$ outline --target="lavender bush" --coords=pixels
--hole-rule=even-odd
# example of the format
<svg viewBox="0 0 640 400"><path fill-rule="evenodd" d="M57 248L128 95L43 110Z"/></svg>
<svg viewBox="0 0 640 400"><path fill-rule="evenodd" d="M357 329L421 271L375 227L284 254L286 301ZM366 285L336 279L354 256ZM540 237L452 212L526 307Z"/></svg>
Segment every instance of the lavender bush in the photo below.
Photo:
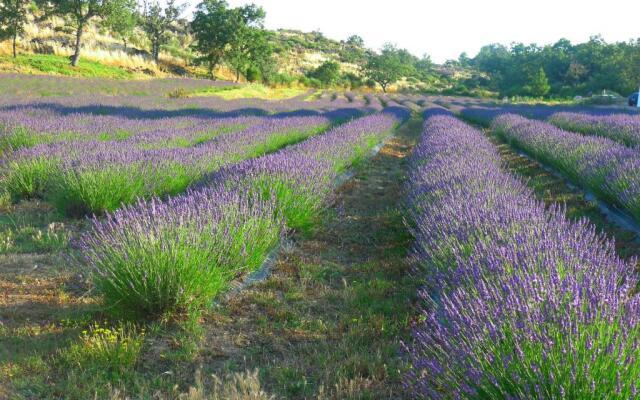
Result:
<svg viewBox="0 0 640 400"><path fill-rule="evenodd" d="M640 144L640 118L638 115L622 114L598 115L591 115L583 113L578 113L560 112L552 115L547 121L563 129L582 133L592 135L605 137L630 147L638 147Z"/></svg>
<svg viewBox="0 0 640 400"><path fill-rule="evenodd" d="M128 316L149 318L172 312L195 311L201 308L240 272L254 269L259 266L277 241L282 225L273 203L252 198L240 189L234 191L202 189L162 202L156 199L124 207L100 220L93 219L93 229L83 237L81 246L83 261L95 268L94 281L106 304L114 311Z"/></svg>
<svg viewBox="0 0 640 400"><path fill-rule="evenodd" d="M157 148L145 145L158 142L156 138L149 139L149 133L143 133L121 141L67 141L40 145L18 151L4 161L5 188L15 197L41 197L51 200L63 212L70 215L80 215L114 210L122 204L131 204L138 197L146 198L176 194L181 192L204 175L224 165L264 154L319 133L328 127L332 120L319 116L306 117L265 118L243 130L232 134L220 135L210 141L189 147ZM183 130L173 130L172 136L161 134L163 142L188 138Z"/></svg>
<svg viewBox="0 0 640 400"><path fill-rule="evenodd" d="M149 317L182 310L192 311L200 309L240 273L252 270L260 264L277 239L285 221L290 228L306 228L330 192L333 180L340 168L360 154L361 149L382 138L409 113L398 109L357 119L299 144L269 155L223 168L186 193L163 202L156 199L121 208L102 219L93 218L93 229L83 237L80 244L83 261L93 268L97 288L110 308L126 315Z"/></svg>
<svg viewBox="0 0 640 400"><path fill-rule="evenodd" d="M638 316L640 301L634 290L638 282L633 261L623 262L615 254L612 244L599 235L586 221L569 222L558 207L546 210L523 183L501 169L500 157L483 134L449 115L431 112L427 115L422 138L412 157L408 187L408 206L416 239L417 277L425 283L419 294L422 318L414 327L411 341L404 345L411 367L403 381L414 397L427 399L464 398L560 399L565 398L598 398L621 399L635 398L640 377Z"/></svg>
<svg viewBox="0 0 640 400"><path fill-rule="evenodd" d="M550 165L564 173L573 181L591 190L605 200L627 211L640 222L640 153L636 150L628 148L609 139L601 137L591 137L563 130L545 122L533 120L507 113L496 118L493 123L493 129L508 142L546 164Z"/></svg>
<svg viewBox="0 0 640 400"><path fill-rule="evenodd" d="M308 228L312 223L324 199L331 188L331 183L339 173L361 161L365 157L366 153L392 131L397 125L408 117L409 111L404 108L389 108L382 113L357 119L333 129L326 133L311 138L299 144L265 157L250 160L222 169L219 174L214 174L209 181L235 185L238 182L247 182L254 192L265 198L275 197L289 227L297 229Z"/></svg>

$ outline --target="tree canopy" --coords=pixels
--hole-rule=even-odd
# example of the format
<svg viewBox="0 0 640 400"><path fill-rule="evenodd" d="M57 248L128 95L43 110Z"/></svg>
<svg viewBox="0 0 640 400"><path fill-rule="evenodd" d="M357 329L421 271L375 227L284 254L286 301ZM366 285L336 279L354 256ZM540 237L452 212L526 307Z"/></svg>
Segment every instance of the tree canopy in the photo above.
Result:
<svg viewBox="0 0 640 400"><path fill-rule="evenodd" d="M395 46L391 44L385 44L379 53L373 53L369 54L367 61L363 69L364 75L369 79L380 85L385 93L389 85L394 83L404 76L412 75L415 71L414 65L415 59L409 52L403 49L399 49Z"/></svg>
<svg viewBox="0 0 640 400"><path fill-rule="evenodd" d="M325 86L329 86L335 84L340 78L340 65L334 61L329 60L326 61L316 68L310 71L307 75L310 78L317 79L321 84Z"/></svg>
<svg viewBox="0 0 640 400"><path fill-rule="evenodd" d="M114 8L110 14L103 21L103 25L107 27L120 38L123 42L125 49L127 48L127 44L133 35L135 27L139 24L140 17L136 11L136 0L119 0L122 2L121 6Z"/></svg>
<svg viewBox="0 0 640 400"><path fill-rule="evenodd" d="M542 46L531 44L514 43L509 46L495 44L484 46L475 58L467 61L469 65L489 75L490 79L489 87L505 95L513 95L524 94L570 96L578 94L583 95L607 89L626 94L635 90L640 80L640 40L607 44L600 36L595 36L585 43L574 45L568 40L562 39L553 44ZM543 76L547 78L548 90L544 90ZM535 91L536 83L541 85Z"/></svg>
<svg viewBox="0 0 640 400"><path fill-rule="evenodd" d="M263 27L265 13L263 9L252 4L231 9L225 0L205 0L198 5L191 25L191 29L196 40L192 47L202 55L196 61L207 64L210 77L214 79L214 70L221 62L225 61L235 70L237 82L241 74L247 76L249 69L253 77L258 70L263 76L270 67L272 50Z"/></svg>

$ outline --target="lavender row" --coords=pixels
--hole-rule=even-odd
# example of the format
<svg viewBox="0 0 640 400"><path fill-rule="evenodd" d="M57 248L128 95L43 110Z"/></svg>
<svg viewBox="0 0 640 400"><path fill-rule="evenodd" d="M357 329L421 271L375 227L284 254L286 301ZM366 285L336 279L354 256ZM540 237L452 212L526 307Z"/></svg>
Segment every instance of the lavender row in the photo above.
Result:
<svg viewBox="0 0 640 400"><path fill-rule="evenodd" d="M267 192L276 196L283 205L285 217L288 226L298 229L310 226L327 192L331 190L331 184L339 174L363 160L369 151L394 129L397 124L408 118L410 112L405 107L391 107L380 113L356 120L333 129L323 135L319 135L286 149L264 157L249 160L223 168L203 181L208 185L214 183L225 186L235 185L239 182L250 182L250 186L255 186L255 191L261 193ZM302 202L292 200L292 198L306 199Z"/></svg>
<svg viewBox="0 0 640 400"><path fill-rule="evenodd" d="M98 141L64 142L41 145L17 151L5 160L2 166L4 185L14 198L20 198L37 196L49 199L67 214L78 215L111 211L123 204L132 203L136 198L177 194L205 175L225 165L274 151L286 145L301 141L326 129L333 122L326 117L310 116L272 119L266 119L237 133L216 136L210 141L189 147L159 148L132 144L146 142L138 138L121 141ZM178 130L175 136L166 138L169 142L184 138Z"/></svg>
<svg viewBox="0 0 640 400"><path fill-rule="evenodd" d="M592 191L606 201L625 210L633 216L636 220L640 221L640 154L637 150L626 147L607 138L586 136L563 130L543 121L538 121L507 113L496 118L492 126L494 130L507 141L540 161L557 169L566 175L574 182Z"/></svg>
<svg viewBox="0 0 640 400"><path fill-rule="evenodd" d="M219 113L214 110L186 108L173 110L169 109L147 110L120 105L116 106L100 104L58 104L30 102L24 104L12 104L0 108L0 152L8 152L47 143L68 142L97 140L106 141L129 141L136 145L140 143L157 147L172 146L171 142L166 143L167 139L179 137L178 145L186 146L205 141L207 137L218 131L235 131L272 120L306 116L323 116L332 120L352 118L363 114L367 110L350 107L336 108L329 110L301 110L276 114L258 115L260 113L242 109L227 113Z"/></svg>
<svg viewBox="0 0 640 400"><path fill-rule="evenodd" d="M411 367L404 379L406 387L415 398L433 399L462 398L558 399L565 398L600 398L619 399L636 398L640 376L640 330L638 324L640 301L634 290L638 282L632 262L621 261L615 254L612 244L597 234L586 221L569 222L559 208L545 209L525 184L502 170L499 155L482 133L447 114L431 112L427 117L421 142L412 155L408 185L408 207L416 240L417 277L425 284L419 295L422 315L405 347Z"/></svg>
<svg viewBox="0 0 640 400"><path fill-rule="evenodd" d="M364 149L385 136L406 116L405 110L363 117L334 128L326 133L272 154L229 167L209 176L203 183L181 195L164 202L156 199L125 207L107 215L104 219L93 219L93 229L82 238L80 245L83 262L93 268L97 288L111 309L134 317L151 317L170 312L193 311L202 308L234 278L259 266L277 241L284 224L291 228L305 228L314 218L331 190L333 178L346 163L356 161Z"/></svg>
<svg viewBox="0 0 640 400"><path fill-rule="evenodd" d="M367 113L375 110L367 106L364 101L359 99L353 102L307 101L300 97L283 100L271 100L249 99L227 100L216 97L192 97L173 99L160 96L86 96L61 97L36 100L25 97L4 96L0 98L0 114L6 116L1 121L11 123L15 120L19 125L21 117L30 120L30 114L40 114L44 119L53 118L63 118L74 115L87 120L95 119L98 124L109 123L109 116L123 121L128 120L147 120L151 123L158 119L168 120L176 118L193 118L199 120L254 116L262 117L269 116L304 116L361 112ZM34 123L41 124L37 119Z"/></svg>
<svg viewBox="0 0 640 400"><path fill-rule="evenodd" d="M36 107L18 107L7 110L0 110L0 151L8 152L49 143L66 142L68 146L74 146L76 141L121 141L149 143L157 143L156 147L162 147L167 139L180 137L185 146L196 143L217 132L239 130L259 123L262 119L256 117L206 118L188 117L184 116L160 118L125 118L113 115L105 116L77 112L62 115L49 109L40 109Z"/></svg>
<svg viewBox="0 0 640 400"><path fill-rule="evenodd" d="M445 105L453 112L458 113L467 120L483 125L489 125L494 118L503 114L515 114L524 116L528 118L544 120L550 118L555 114L561 113L580 114L596 117L606 117L612 115L628 116L631 117L639 115L635 109L608 108L591 106L574 106L534 104L503 104L479 101L468 101L436 101Z"/></svg>
<svg viewBox="0 0 640 400"><path fill-rule="evenodd" d="M585 134L605 137L630 147L636 147L640 146L640 116L627 114L593 115L582 113L561 112L553 114L547 121L565 130L579 132Z"/></svg>

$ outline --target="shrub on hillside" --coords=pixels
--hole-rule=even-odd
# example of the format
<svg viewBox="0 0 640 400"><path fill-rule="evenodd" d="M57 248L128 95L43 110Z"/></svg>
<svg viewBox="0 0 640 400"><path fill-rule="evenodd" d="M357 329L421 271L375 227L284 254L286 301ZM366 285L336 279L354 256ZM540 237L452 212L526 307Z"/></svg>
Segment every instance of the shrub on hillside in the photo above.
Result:
<svg viewBox="0 0 640 400"><path fill-rule="evenodd" d="M322 85L327 86L331 86L337 83L340 78L340 66L337 62L329 60L325 62L316 68L306 73L306 77L319 81Z"/></svg>
<svg viewBox="0 0 640 400"><path fill-rule="evenodd" d="M261 73L259 69L255 67L252 66L247 69L245 76L247 81L252 82L252 83L260 80L261 78Z"/></svg>

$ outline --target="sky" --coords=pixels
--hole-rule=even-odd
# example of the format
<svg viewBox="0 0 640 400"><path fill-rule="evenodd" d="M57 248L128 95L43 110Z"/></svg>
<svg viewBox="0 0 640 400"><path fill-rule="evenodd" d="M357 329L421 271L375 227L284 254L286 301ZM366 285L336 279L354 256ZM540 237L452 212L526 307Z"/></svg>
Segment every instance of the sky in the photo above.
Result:
<svg viewBox="0 0 640 400"><path fill-rule="evenodd" d="M386 41L407 49L415 55L429 54L434 62L441 63L449 59L456 59L463 51L473 57L483 45L494 43L508 44L512 42L536 43L540 45L552 43L561 38L566 38L575 43L587 41L590 36L599 34L607 41L623 41L640 37L640 0L457 0L247 0L227 0L234 7L253 2L267 11L266 24L267 29L295 29L305 31L319 30L327 37L340 40L354 34L361 36L368 47L378 50Z"/></svg>

